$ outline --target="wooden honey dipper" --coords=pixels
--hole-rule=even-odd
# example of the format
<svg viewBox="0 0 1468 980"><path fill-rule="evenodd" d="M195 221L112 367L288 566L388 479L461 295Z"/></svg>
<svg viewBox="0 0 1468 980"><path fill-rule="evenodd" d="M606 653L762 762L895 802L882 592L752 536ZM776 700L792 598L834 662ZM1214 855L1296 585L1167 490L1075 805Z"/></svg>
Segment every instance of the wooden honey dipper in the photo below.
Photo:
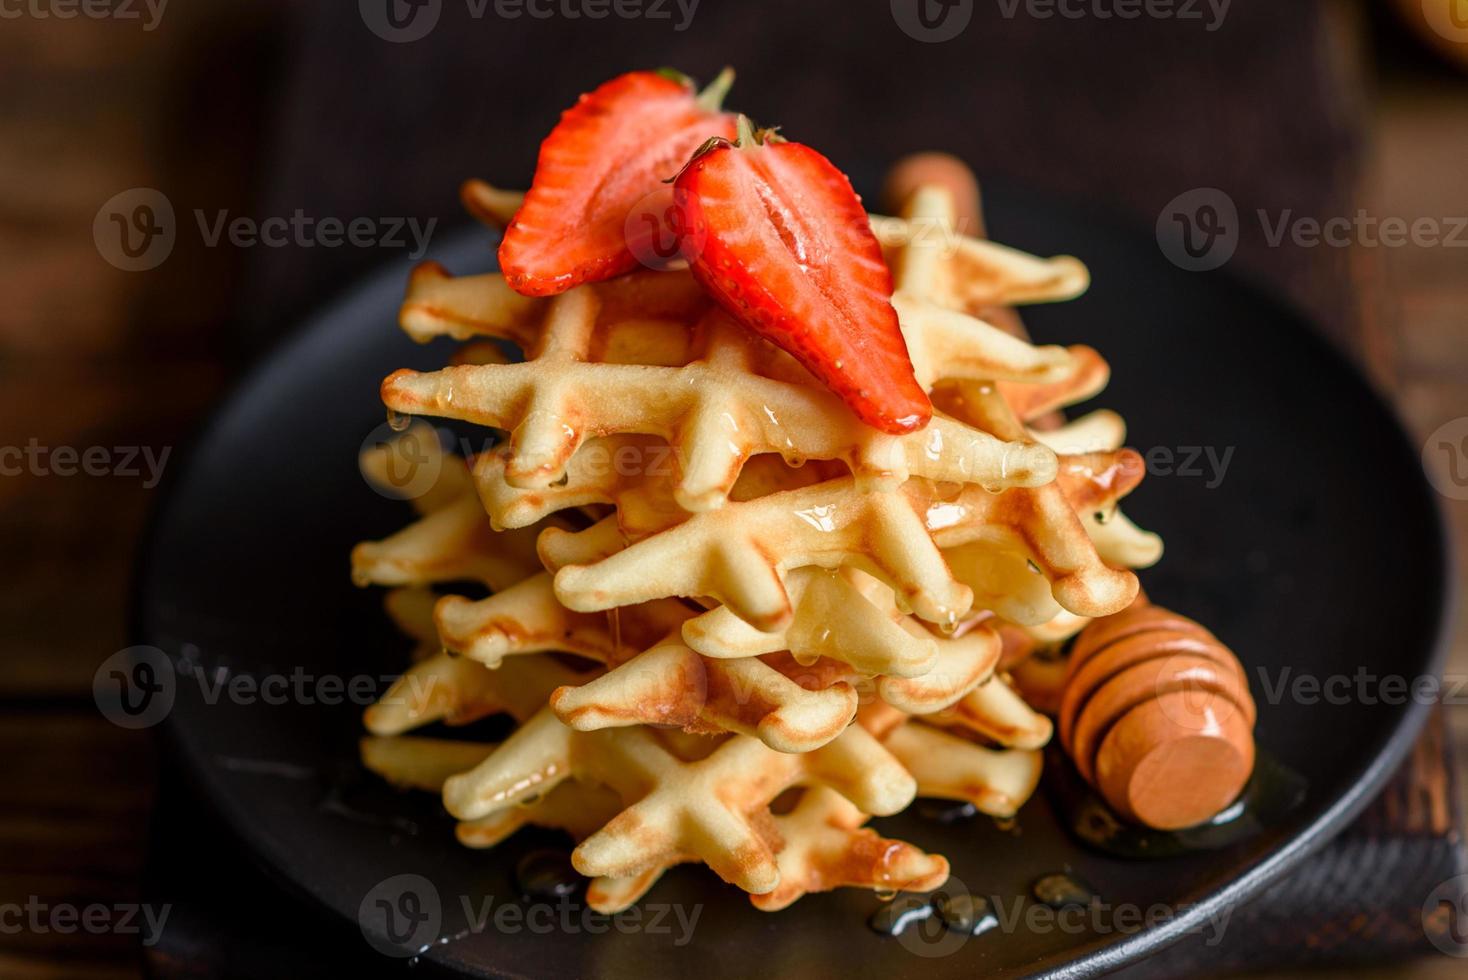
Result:
<svg viewBox="0 0 1468 980"><path fill-rule="evenodd" d="M1095 620L1077 636L1070 656L1059 712L1059 740L1081 773L1122 818L1161 830L1176 830L1203 823L1238 798L1252 772L1256 755L1252 733L1257 711L1242 667L1235 655L1200 624L1140 598L1121 613Z"/></svg>

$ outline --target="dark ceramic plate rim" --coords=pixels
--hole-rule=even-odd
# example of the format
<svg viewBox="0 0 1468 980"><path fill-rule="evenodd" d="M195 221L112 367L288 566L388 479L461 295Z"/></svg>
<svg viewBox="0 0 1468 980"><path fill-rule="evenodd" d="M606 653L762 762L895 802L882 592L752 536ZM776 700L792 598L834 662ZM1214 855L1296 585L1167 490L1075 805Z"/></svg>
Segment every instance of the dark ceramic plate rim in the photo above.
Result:
<svg viewBox="0 0 1468 980"><path fill-rule="evenodd" d="M1074 959L1039 975L1067 980L1112 972L1173 944L1227 908L1240 906L1330 841L1376 796L1405 758L1434 705L1412 701L1346 790L1317 817L1265 858L1246 868L1231 882L1164 922L1118 940L1101 937L1073 948ZM129 600L129 634L136 643L147 643L144 584L153 561L158 528L196 459L193 447L206 443L253 392L282 365L301 357L322 341L323 328L341 308L353 305L380 287L391 266L385 264L344 289L303 319L298 331L280 343L242 375L186 441L182 464L166 475L141 536ZM165 752L192 774L204 800L249 848L252 860L289 891L307 898L342 921L355 925L315 883L300 879L278 859L284 850L267 827L249 822L225 804L228 795L215 771L175 721L168 719L160 727ZM1452 545L1446 534L1442 501L1419 472L1430 506L1438 548L1437 580L1440 585L1437 628L1425 666L1427 672L1440 676L1447 661L1456 579ZM1404 448L1413 445L1394 408L1348 358L1315 331L1315 340L1323 354L1360 381L1365 394L1389 421L1395 437ZM1212 274L1256 302L1278 308L1307 330L1312 320L1270 288L1232 271ZM1079 202L1054 199L1050 202L1113 227L1115 231L1139 232L1134 223ZM450 946L426 952L422 958L452 970ZM447 248L456 248L471 232L461 230L449 238Z"/></svg>

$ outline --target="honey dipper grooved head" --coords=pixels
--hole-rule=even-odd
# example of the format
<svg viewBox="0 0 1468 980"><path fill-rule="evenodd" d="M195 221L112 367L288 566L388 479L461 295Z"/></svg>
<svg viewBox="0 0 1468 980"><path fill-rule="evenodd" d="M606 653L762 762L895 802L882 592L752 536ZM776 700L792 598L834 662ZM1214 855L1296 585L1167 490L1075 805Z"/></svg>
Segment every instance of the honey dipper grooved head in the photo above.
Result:
<svg viewBox="0 0 1468 980"><path fill-rule="evenodd" d="M1201 824L1235 801L1252 773L1256 753L1252 732L1256 712L1243 669L1231 651L1197 623L1140 599L1123 612L1096 620L1078 636L1071 656L1059 712L1060 741L1084 778L1091 783L1122 818L1158 829L1175 830Z"/></svg>

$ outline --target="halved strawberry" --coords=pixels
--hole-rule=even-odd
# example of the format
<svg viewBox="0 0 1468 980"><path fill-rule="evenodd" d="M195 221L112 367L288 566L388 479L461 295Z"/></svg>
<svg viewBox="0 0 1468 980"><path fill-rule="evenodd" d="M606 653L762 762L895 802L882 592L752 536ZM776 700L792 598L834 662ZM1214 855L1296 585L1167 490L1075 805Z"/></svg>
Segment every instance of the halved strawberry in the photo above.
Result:
<svg viewBox="0 0 1468 980"><path fill-rule="evenodd" d="M891 299L894 285L861 203L845 175L817 151L766 132L756 135L741 115L738 143L712 139L676 179L676 196L688 245L684 253L697 280L731 315L796 358L868 424L891 434L923 428L932 415L930 400L917 381Z"/></svg>
<svg viewBox="0 0 1468 980"><path fill-rule="evenodd" d="M628 213L671 178L700 144L714 136L735 136L735 116L718 110L734 76L728 68L701 94L696 94L689 78L673 73L642 71L621 75L578 99L542 144L533 181L524 202L505 232L499 251L500 266L510 287L523 294L537 296L555 295L584 282L601 281L634 270L640 261L628 242ZM649 208L650 216L662 221L662 208ZM669 245L676 247L671 232L667 233Z"/></svg>

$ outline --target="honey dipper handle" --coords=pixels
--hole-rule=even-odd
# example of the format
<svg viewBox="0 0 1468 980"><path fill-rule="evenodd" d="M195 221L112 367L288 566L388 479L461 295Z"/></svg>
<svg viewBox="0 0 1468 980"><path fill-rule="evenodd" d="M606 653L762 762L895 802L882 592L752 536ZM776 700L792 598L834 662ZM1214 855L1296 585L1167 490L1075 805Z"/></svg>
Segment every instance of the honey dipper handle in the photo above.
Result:
<svg viewBox="0 0 1468 980"><path fill-rule="evenodd" d="M925 152L902 157L888 172L882 194L882 205L888 214L897 214L914 191L923 186L940 185L953 195L958 232L977 238L986 238L981 209L979 187L973 171L961 160L951 155L937 152Z"/></svg>
<svg viewBox="0 0 1468 980"><path fill-rule="evenodd" d="M983 216L981 191L974 173L962 160L946 153L926 152L902 157L889 171L885 181L882 196L882 205L889 214L901 214L906 201L918 188L936 185L948 190L953 197L956 232L974 238L988 238ZM989 307L967 311L1028 342L1029 334L1017 312L1011 307ZM1055 428L1063 420L1057 411L1034 422L1039 429Z"/></svg>

